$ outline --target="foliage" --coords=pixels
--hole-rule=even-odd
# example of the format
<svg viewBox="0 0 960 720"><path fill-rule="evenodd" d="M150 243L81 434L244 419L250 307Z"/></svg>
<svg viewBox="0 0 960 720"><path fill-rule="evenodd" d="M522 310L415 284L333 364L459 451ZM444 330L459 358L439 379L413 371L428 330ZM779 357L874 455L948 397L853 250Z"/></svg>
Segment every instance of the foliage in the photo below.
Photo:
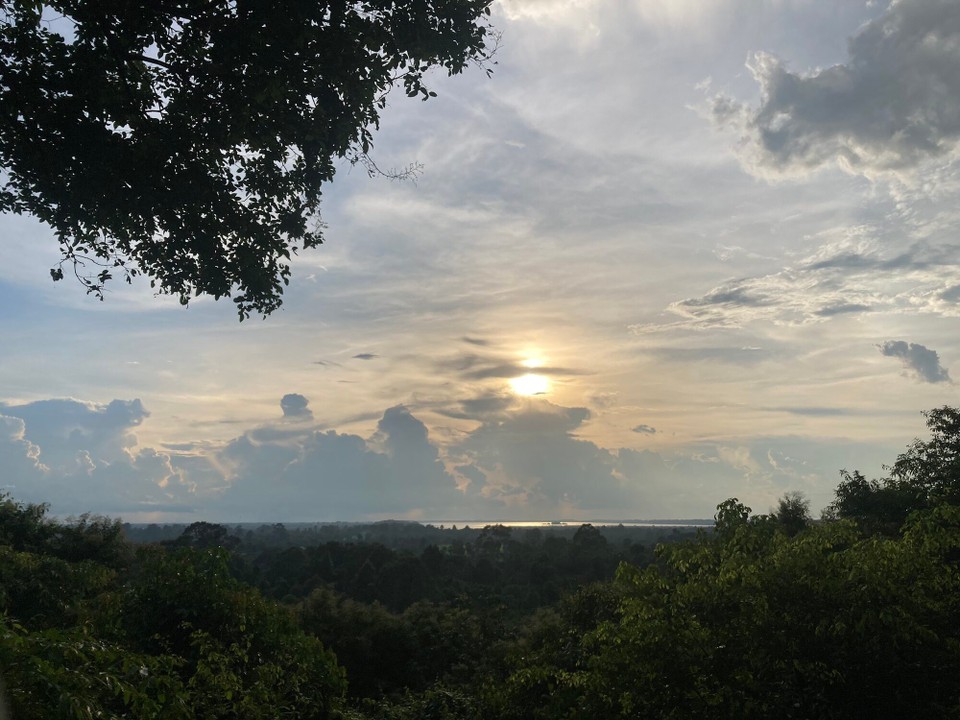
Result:
<svg viewBox="0 0 960 720"><path fill-rule="evenodd" d="M788 535L793 536L805 529L811 521L809 510L809 501L801 492L793 491L785 494L778 502L774 515L777 522Z"/></svg>
<svg viewBox="0 0 960 720"><path fill-rule="evenodd" d="M463 692L441 686L437 686L418 694L410 693L398 701L363 702L361 709L345 715L345 720L481 720L483 716L479 710L476 700Z"/></svg>
<svg viewBox="0 0 960 720"><path fill-rule="evenodd" d="M0 546L0 609L37 628L66 627L78 623L85 615L83 608L90 605L96 597L108 590L116 580L116 572L90 561L70 563L49 555L19 552Z"/></svg>
<svg viewBox="0 0 960 720"><path fill-rule="evenodd" d="M116 563L117 558L130 558L122 538L112 533L120 524L84 518L66 524L45 518L45 506L23 505L3 497L0 511L0 660L12 712L16 718L206 718L319 719L333 717L341 703L345 687L342 669L319 640L302 632L290 613L230 576L224 550L183 548L169 552L158 546L139 550L131 567Z"/></svg>
<svg viewBox="0 0 960 720"><path fill-rule="evenodd" d="M890 476L879 480L868 480L858 472L841 472L842 480L836 491L836 499L828 509L828 516L854 519L868 531L896 534L910 514L917 510L928 509L944 502L960 505L960 409L945 406L924 413L932 437L928 440L915 439L888 469Z"/></svg>
<svg viewBox="0 0 960 720"><path fill-rule="evenodd" d="M77 720L136 717L174 720L191 717L184 688L177 674L178 660L167 656L138 655L121 646L97 640L82 629L67 631L50 630L31 633L14 621L4 617L0 621L0 667L4 668L12 715L20 720L47 720L54 718Z"/></svg>
<svg viewBox="0 0 960 720"><path fill-rule="evenodd" d="M0 546L6 545L14 550L36 552L47 554L69 561L89 560L114 568L122 566L129 560L129 547L124 538L120 520L87 514L62 522L51 522L47 520L48 505L16 502L6 492L0 491Z"/></svg>
<svg viewBox="0 0 960 720"><path fill-rule="evenodd" d="M734 499L717 508L723 532L662 549L661 565L641 570L623 565L617 580L624 597L613 619L599 616L593 627L562 653L546 645L536 663L523 662L508 678L503 696L493 702L499 718L603 717L608 718L755 718L946 717L960 710L960 575L951 558L960 546L960 508L946 505L913 517L900 538L862 537L851 522L820 524L791 537L764 518L748 518Z"/></svg>
<svg viewBox="0 0 960 720"><path fill-rule="evenodd" d="M337 158L362 162L370 172L379 172L367 154L390 88L400 84L408 96L431 97L422 79L431 67L457 75L471 62L483 63L490 51L489 0L351 0L276 2L257 0L163 0L91 3L80 0L0 0L0 212L28 213L54 228L64 259L50 274L61 280L65 265L101 300L104 286L117 271L128 279L143 272L160 292L175 294L185 305L193 295L232 296L242 319L252 312L268 313L277 308L289 278L291 253L323 242L318 212L322 184L334 178Z"/></svg>

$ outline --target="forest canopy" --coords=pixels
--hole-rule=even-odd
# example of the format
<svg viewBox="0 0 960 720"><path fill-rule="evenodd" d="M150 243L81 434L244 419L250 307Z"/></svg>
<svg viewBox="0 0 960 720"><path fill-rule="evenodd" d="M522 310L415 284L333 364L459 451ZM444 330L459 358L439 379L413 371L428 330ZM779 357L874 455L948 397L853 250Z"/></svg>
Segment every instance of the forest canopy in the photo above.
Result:
<svg viewBox="0 0 960 720"><path fill-rule="evenodd" d="M60 245L63 261L50 272L55 281L70 273L101 299L105 284L115 276L145 275L156 290L177 296L184 305L195 296L232 297L242 319L252 313L269 313L279 307L294 253L324 241L318 213L322 186L334 178L338 158L361 163L372 172L379 171L368 155L388 94L395 87L425 100L434 95L423 82L432 67L457 75L472 63L483 65L496 42L487 20L491 0L347 0L270 2L261 0L163 0L115 2L0 0L0 212L30 214L53 228Z"/></svg>

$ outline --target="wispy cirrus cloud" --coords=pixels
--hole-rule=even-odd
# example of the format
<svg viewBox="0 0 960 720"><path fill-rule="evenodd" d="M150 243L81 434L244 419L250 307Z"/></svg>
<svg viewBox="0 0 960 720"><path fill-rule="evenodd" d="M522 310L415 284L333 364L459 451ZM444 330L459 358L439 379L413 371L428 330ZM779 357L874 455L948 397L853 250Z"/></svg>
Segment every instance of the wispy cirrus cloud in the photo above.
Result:
<svg viewBox="0 0 960 720"><path fill-rule="evenodd" d="M838 316L874 313L908 313L952 317L960 315L960 245L916 242L905 248L899 248L862 235L869 230L857 229L853 238L826 244L813 254L777 272L729 280L702 295L674 301L666 309L678 318L673 321L632 325L631 329L638 334L686 329L739 328L761 320L781 325L795 325L822 322Z"/></svg>

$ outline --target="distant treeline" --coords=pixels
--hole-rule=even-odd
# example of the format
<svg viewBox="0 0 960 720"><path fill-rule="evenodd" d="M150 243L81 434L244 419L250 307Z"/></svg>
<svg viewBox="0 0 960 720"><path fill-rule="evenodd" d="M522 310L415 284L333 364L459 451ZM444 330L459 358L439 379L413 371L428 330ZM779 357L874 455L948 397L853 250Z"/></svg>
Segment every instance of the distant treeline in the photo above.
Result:
<svg viewBox="0 0 960 720"><path fill-rule="evenodd" d="M622 561L643 567L654 559L654 548L659 543L693 537L696 531L690 528L597 527L587 524L577 527L516 528L500 525L455 530L406 522L285 528L281 523L249 529L200 522L184 527L175 539L161 542L168 547L223 547L231 550L231 567L235 577L260 589L266 596L292 603L319 588L326 588L361 602L376 603L398 613L418 601L476 606L501 605L514 617L554 603L580 585L610 579Z"/></svg>
<svg viewBox="0 0 960 720"><path fill-rule="evenodd" d="M535 544L547 538L572 539L581 525L576 523L544 524L540 526L513 526L508 523L435 525L412 521L384 520L372 522L287 523L215 523L247 546L266 547L312 546L329 542L356 543L377 543L392 549L420 552L430 545L445 546L461 545L468 546L476 542L487 527L500 526L509 528L513 539ZM595 527L611 544L620 545L626 543L653 544L672 539L701 527L712 527L713 520L699 519L695 520L659 521L655 524L621 523L584 523ZM127 539L134 543L156 543L178 539L193 523L123 523L122 528Z"/></svg>

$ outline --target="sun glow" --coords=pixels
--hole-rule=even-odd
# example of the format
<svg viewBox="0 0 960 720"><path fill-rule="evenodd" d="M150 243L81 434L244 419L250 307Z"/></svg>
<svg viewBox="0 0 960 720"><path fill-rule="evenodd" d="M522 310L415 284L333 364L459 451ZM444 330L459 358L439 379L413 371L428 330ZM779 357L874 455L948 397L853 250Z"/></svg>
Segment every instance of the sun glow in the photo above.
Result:
<svg viewBox="0 0 960 720"><path fill-rule="evenodd" d="M550 388L550 383L546 376L530 373L509 380L510 384L514 392L520 395L529 396L546 394Z"/></svg>

